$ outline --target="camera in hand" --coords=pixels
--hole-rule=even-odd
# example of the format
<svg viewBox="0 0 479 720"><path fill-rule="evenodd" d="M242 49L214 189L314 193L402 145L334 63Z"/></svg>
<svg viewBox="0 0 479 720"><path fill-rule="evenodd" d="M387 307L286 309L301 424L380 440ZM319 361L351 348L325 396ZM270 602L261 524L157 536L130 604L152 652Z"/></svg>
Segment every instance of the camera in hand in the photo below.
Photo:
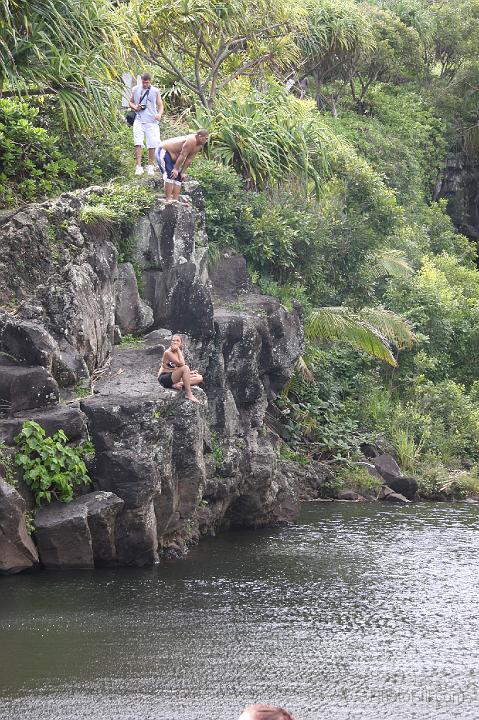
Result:
<svg viewBox="0 0 479 720"><path fill-rule="evenodd" d="M145 109L146 108L146 104L140 104L139 103L137 112L139 112Z"/></svg>

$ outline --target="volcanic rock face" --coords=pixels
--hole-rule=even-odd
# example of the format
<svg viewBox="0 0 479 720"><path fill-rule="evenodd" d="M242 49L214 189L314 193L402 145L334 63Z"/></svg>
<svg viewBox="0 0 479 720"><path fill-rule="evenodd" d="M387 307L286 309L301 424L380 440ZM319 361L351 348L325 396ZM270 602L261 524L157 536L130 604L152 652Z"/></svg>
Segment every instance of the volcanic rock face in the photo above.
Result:
<svg viewBox="0 0 479 720"><path fill-rule="evenodd" d="M78 219L78 211L88 198L86 190L6 219L4 231L12 249L17 235L22 247L31 241L42 273L16 270L20 304L14 315L6 311L0 316L0 395L4 417L0 421L0 437L10 444L26 418L35 418L50 435L61 426L74 444L89 435L97 452L90 470L93 490L67 505L56 503L36 511L34 535L44 567L81 568L115 564L146 565L158 562L162 554L180 554L190 541L216 529L232 525L257 526L293 519L298 507L294 473L278 461L278 437L263 426L266 408L285 384L302 349L302 317L299 305L290 314L277 300L259 295L248 279L244 259L233 251L225 252L209 280L202 200L197 184L189 184L189 206L166 206L160 198L135 226L135 272L130 264L117 265L113 231L85 227ZM182 332L187 363L204 375L203 390L195 388L198 405L187 400L183 392L163 389L157 382L158 367L172 332ZM58 406L59 388L70 387L94 372L94 395L66 406ZM58 232L49 230L52 216L63 229L61 248L49 255L34 239L39 235L46 241ZM158 327L132 347L113 347L115 323L121 332L138 335L147 328ZM135 274L141 272L145 298L139 298ZM12 288L0 285L4 298L12 298Z"/></svg>
<svg viewBox="0 0 479 720"><path fill-rule="evenodd" d="M123 263L118 266L118 279L116 297L115 320L122 334L137 334L143 332L153 324L153 313L151 308L140 298L134 269L131 263Z"/></svg>
<svg viewBox="0 0 479 720"><path fill-rule="evenodd" d="M479 168L477 162L463 153L449 153L446 158L445 167L435 189L434 200L444 198L448 201L447 210L457 230L476 242L479 238Z"/></svg>
<svg viewBox="0 0 479 720"><path fill-rule="evenodd" d="M31 567L38 563L38 554L34 544L28 534L25 519L25 502L17 490L0 477L0 574L14 574Z"/></svg>

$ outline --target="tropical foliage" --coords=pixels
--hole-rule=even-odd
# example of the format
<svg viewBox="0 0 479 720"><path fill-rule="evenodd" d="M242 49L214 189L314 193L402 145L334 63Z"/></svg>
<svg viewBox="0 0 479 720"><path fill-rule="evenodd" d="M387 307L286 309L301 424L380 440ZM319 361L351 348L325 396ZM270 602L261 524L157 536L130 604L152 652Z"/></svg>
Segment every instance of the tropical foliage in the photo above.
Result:
<svg viewBox="0 0 479 720"><path fill-rule="evenodd" d="M463 468L479 461L479 371L474 361L479 347L479 288L476 243L455 230L438 181L448 153L458 154L459 164L477 175L479 160L479 0L448 3L425 0L260 0L252 5L244 0L124 0L36 0L32 3L0 1L0 202L5 206L116 177L109 189L92 196L80 219L86 224L121 225L116 240L122 259L134 260L130 225L152 196L124 179L132 161L130 133L112 107L122 71L150 70L166 98L163 138L207 126L211 137L204 154L188 171L203 187L212 259L227 245L243 252L255 283L290 308L297 299L303 305L307 339L304 355L279 403L285 456L339 461L356 458L365 439L394 451L406 470L421 475L426 493L452 486L448 473L455 468L454 487L474 486L474 471L466 478ZM474 217L463 217L460 224L475 238Z"/></svg>
<svg viewBox="0 0 479 720"><path fill-rule="evenodd" d="M48 503L55 499L65 502L72 501L75 485L87 485L91 482L85 462L85 458L93 453L93 446L89 443L84 443L74 448L68 445L68 439L63 430L59 430L51 436L47 437L44 429L35 421L31 420L23 423L21 432L14 438L19 450L15 457L16 463L22 470L25 481L32 491L37 505L44 501Z"/></svg>
<svg viewBox="0 0 479 720"><path fill-rule="evenodd" d="M283 0L259 0L253 4L245 0L231 0L227 3L216 0L188 0L181 2L174 0L131 0L124 11L134 34L133 38L141 58L149 64L156 65L191 91L204 107L211 108L217 96L240 76L254 77L263 72L266 64L281 72L287 62L299 54L293 38L295 29L301 22L301 14L296 3Z"/></svg>
<svg viewBox="0 0 479 720"><path fill-rule="evenodd" d="M103 118L112 114L111 92L113 83L115 66L119 66L123 52L112 5L108 0L38 0L29 1L21 0L13 3L8 0L0 0L0 95L26 97L54 95L55 103L52 111L61 113L67 126L90 127L93 123L92 113Z"/></svg>

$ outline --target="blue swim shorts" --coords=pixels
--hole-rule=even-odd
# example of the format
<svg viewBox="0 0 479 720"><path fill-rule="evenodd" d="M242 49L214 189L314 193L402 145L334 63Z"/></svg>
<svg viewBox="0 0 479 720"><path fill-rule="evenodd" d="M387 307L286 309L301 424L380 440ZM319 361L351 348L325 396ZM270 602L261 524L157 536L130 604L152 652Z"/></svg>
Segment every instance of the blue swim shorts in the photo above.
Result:
<svg viewBox="0 0 479 720"><path fill-rule="evenodd" d="M181 172L179 172L176 179L172 178L171 174L175 164L169 152L160 146L156 149L156 158L165 183L169 182L176 185L181 186L182 178Z"/></svg>

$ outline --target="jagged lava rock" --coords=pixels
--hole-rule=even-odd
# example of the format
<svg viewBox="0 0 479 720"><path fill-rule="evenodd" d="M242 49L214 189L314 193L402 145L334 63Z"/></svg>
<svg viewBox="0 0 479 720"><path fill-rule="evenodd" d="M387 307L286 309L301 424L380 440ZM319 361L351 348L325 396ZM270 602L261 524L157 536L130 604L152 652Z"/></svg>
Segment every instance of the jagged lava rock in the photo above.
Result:
<svg viewBox="0 0 479 720"><path fill-rule="evenodd" d="M72 501L71 506L85 507L87 512L87 520L92 542L94 566L102 566L115 565L117 560L115 531L117 515L124 506L124 501L111 492L98 491L83 495Z"/></svg>
<svg viewBox="0 0 479 720"><path fill-rule="evenodd" d="M25 519L25 502L19 493L1 477L0 480L0 573L9 574L14 574L30 568L38 563L38 554L35 546L27 531Z"/></svg>
<svg viewBox="0 0 479 720"><path fill-rule="evenodd" d="M47 506L41 508L36 512L34 520L35 526L34 538L38 548L40 559L44 567L50 569L89 569L94 567L92 540L87 518L88 512L86 505L82 504L55 502Z"/></svg>
<svg viewBox="0 0 479 720"><path fill-rule="evenodd" d="M47 437L53 434L58 430L63 429L70 442L77 442L85 438L87 429L85 416L76 405L58 405L51 409L37 410L31 411L27 414L20 414L0 420L0 443L13 444L14 438L20 431L24 422L28 420L34 420L45 430Z"/></svg>
<svg viewBox="0 0 479 720"><path fill-rule="evenodd" d="M138 334L144 331L153 324L153 311L140 297L138 291L137 281L133 267L130 263L123 263L118 265L118 276L116 297L115 320L122 334Z"/></svg>
<svg viewBox="0 0 479 720"><path fill-rule="evenodd" d="M408 504L410 501L405 497L399 493L394 492L390 487L385 485L381 487L378 497L378 500L383 501L391 502L399 504Z"/></svg>
<svg viewBox="0 0 479 720"><path fill-rule="evenodd" d="M27 367L19 365L4 365L0 364L0 411L12 413L54 405L58 402L59 394L58 384L46 369L40 366L32 367Z"/></svg>
<svg viewBox="0 0 479 720"><path fill-rule="evenodd" d="M302 315L299 304L289 313L277 300L259 295L249 283L242 258L229 257L237 272L230 266L228 292L235 292L241 307L224 296L214 306L207 266L207 247L201 194L193 184L188 206L167 206L160 198L136 225L136 262L141 270L146 299L153 311L155 331L136 347L112 350L115 330L118 338L130 325L121 319L125 299L118 277L132 277L131 267L121 266L118 275L113 237L104 227L86 226L78 220L81 205L88 202L89 191L67 195L37 212L43 224L55 214L63 246L57 263L53 253L46 263L45 277L29 287L25 276L22 288L30 293L14 318L0 316L0 328L14 327L7 345L23 362L35 352L44 373L48 368L63 386L96 369L95 395L80 402L97 454L91 471L95 492L109 493L119 498L106 513L111 522L80 498L67 507L57 503L38 512L37 542L46 567L90 567L99 562L138 565L154 564L162 554L181 554L189 541L228 525L256 526L291 520L298 514L298 494L294 470L278 462L278 437L264 428L265 411L290 376L303 344ZM190 403L182 392L160 388L156 378L162 353L172 332L183 331L186 361L205 376L204 390L193 390L200 403ZM2 429L11 438L13 421ZM92 517L101 518L101 533ZM34 231L27 222L25 238ZM138 298L132 281L134 306Z"/></svg>
<svg viewBox="0 0 479 720"><path fill-rule="evenodd" d="M18 212L7 215L0 220L3 253L0 262L0 302L7 307L21 300L14 317L7 313L0 319L0 349L10 353L23 362L42 366L51 371L61 385L72 384L106 361L113 345L116 268L117 252L113 243L113 231L105 236L105 230L84 225L79 219L79 212L92 192L102 192L103 188L90 188L65 195L41 205L31 205Z"/></svg>

